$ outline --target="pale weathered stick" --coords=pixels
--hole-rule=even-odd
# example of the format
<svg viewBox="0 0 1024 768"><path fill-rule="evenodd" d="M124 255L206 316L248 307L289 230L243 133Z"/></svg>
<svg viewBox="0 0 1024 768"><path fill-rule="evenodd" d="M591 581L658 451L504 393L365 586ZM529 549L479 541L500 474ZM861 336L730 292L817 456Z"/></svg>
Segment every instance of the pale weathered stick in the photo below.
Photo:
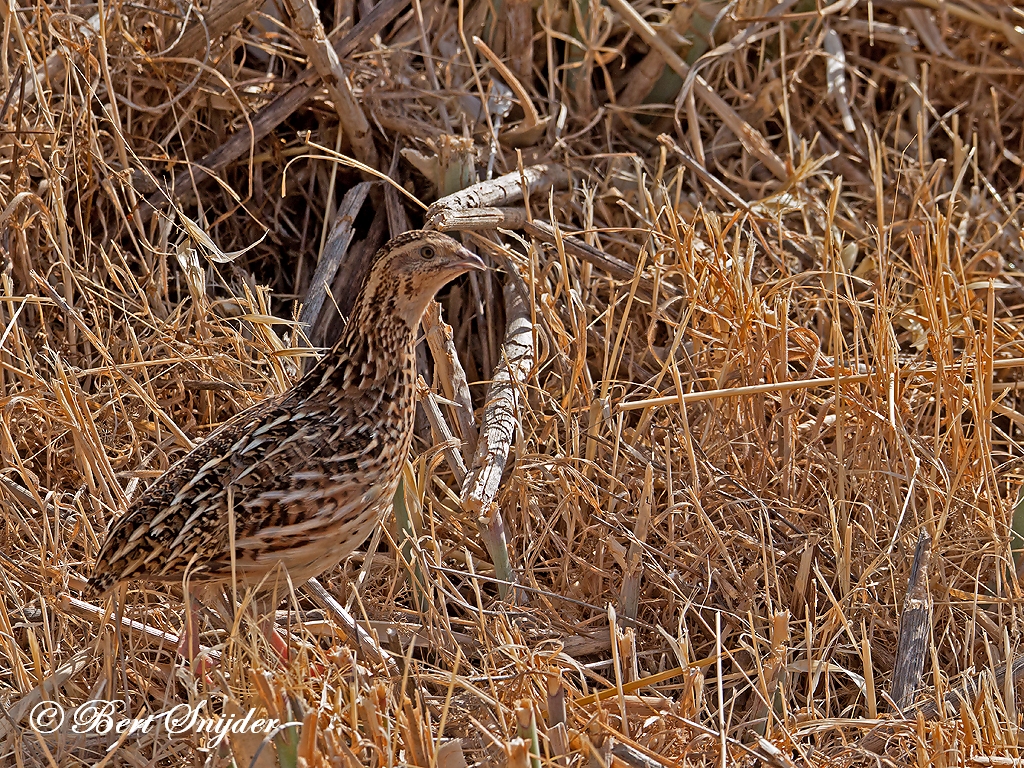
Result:
<svg viewBox="0 0 1024 768"><path fill-rule="evenodd" d="M352 310L358 291L369 268L374 254L384 244L388 224L386 210L382 206L377 208L371 225L363 238L349 243L331 286L332 303L328 308L321 307L320 315L314 323L311 341L323 346L331 347L341 335L345 320Z"/></svg>
<svg viewBox="0 0 1024 768"><path fill-rule="evenodd" d="M490 219L500 218L502 229L520 229L533 238L550 245L556 245L560 239L565 252L592 264L618 280L631 281L635 275L635 266L608 254L573 236L556 233L554 228L550 223L540 220L527 221L524 210L512 208L487 208L463 212L467 214L482 212ZM653 278L641 277L638 283L637 293L648 298L653 295L654 285ZM681 295L682 290L665 278L659 282L659 292L669 297ZM488 240L480 238L475 241L497 257L502 255L499 248ZM460 214L459 223L466 221ZM491 225L482 229L489 229L495 226Z"/></svg>
<svg viewBox="0 0 1024 768"><path fill-rule="evenodd" d="M480 521L481 536L494 564L497 577L508 584L498 586L503 598L508 592L508 585L514 582L505 535L503 519L496 501L502 476L520 420L520 388L524 386L532 368L534 359L534 343L529 304L511 280L504 288L507 323L501 358L488 391L479 439L472 468L463 486L462 501L464 509L477 515Z"/></svg>
<svg viewBox="0 0 1024 768"><path fill-rule="evenodd" d="M557 238L553 226L545 221L536 219L529 221L523 208L503 207L484 207L449 211L436 222L440 231L471 231L497 229L521 230L543 242L555 244ZM635 268L626 262L602 251L575 237L559 233L566 252L591 263L618 280L633 280Z"/></svg>
<svg viewBox="0 0 1024 768"><path fill-rule="evenodd" d="M837 32L829 27L823 41L823 48L826 54L826 71L827 91L835 99L845 131L849 133L855 132L856 126L850 108L848 96L849 92L847 82L845 49Z"/></svg>
<svg viewBox="0 0 1024 768"><path fill-rule="evenodd" d="M463 504L466 509L478 514L483 513L496 497L499 485L519 421L519 389L525 382L532 367L534 358L533 331L527 302L510 282L505 288L505 301L507 321L501 361L495 371L487 396L481 430L473 465L463 490Z"/></svg>
<svg viewBox="0 0 1024 768"><path fill-rule="evenodd" d="M609 752L624 763L631 768L668 768L672 763L665 761L654 759L643 753L626 743L616 740L612 737Z"/></svg>
<svg viewBox="0 0 1024 768"><path fill-rule="evenodd" d="M946 2L942 0L916 0L915 5L922 6L954 16L974 25L1002 34L1008 42L1020 51L1024 51L1024 34L1019 33L1014 25L996 17L976 6L975 9L966 8L959 4Z"/></svg>
<svg viewBox="0 0 1024 768"><path fill-rule="evenodd" d="M591 263L620 280L633 280L635 269L630 264L607 254L577 238L556 234L551 224L537 220L529 220L524 209L508 207L509 203L517 202L523 198L521 178L531 193L550 188L559 188L569 183L567 171L559 165L545 164L525 169L521 177L518 171L487 182L482 182L436 201L427 209L425 228L434 228L443 231L469 231L501 228L522 230L533 237L553 245L560 236L566 252ZM677 295L681 292L675 285L662 281L665 293ZM641 280L641 288L651 293L651 280Z"/></svg>
<svg viewBox="0 0 1024 768"><path fill-rule="evenodd" d="M345 195L338 210L333 229L323 251L307 291L307 295L300 314L299 322L311 343L316 329L321 327L320 317L325 299L328 286L332 283L353 238L353 223L363 205L372 184L368 182L362 182L352 187Z"/></svg>
<svg viewBox="0 0 1024 768"><path fill-rule="evenodd" d="M342 314L347 317L351 312L364 277L368 274L374 256L388 239L387 232L389 224L387 211L384 206L377 207L371 206L375 211L373 220L364 236L352 243L332 287L335 299ZM330 331L324 343L332 343L336 338ZM374 195L371 189L371 203ZM332 318L337 320L337 314Z"/></svg>
<svg viewBox="0 0 1024 768"><path fill-rule="evenodd" d="M103 619L105 612L103 608L63 593L59 598L59 608L66 613L91 620ZM180 641L179 636L122 616L119 621L123 627L133 633L161 642L169 644L171 648L177 648ZM41 504L31 492L17 483L0 474L0 484L20 502L27 507L35 507L51 516L56 514L55 508L49 503ZM86 587L86 581L76 574L71 573L66 576L70 587L81 590ZM201 652L214 660L220 659L219 652L200 646ZM44 566L44 574L56 580L62 576L54 570ZM67 511L61 510L63 517Z"/></svg>
<svg viewBox="0 0 1024 768"><path fill-rule="evenodd" d="M365 630L317 579L313 577L303 586L314 598L340 624L342 629L351 637L355 638L360 649L366 657L387 669L389 675L395 679L400 675L399 668L393 657L379 646L370 633Z"/></svg>
<svg viewBox="0 0 1024 768"><path fill-rule="evenodd" d="M720 195L731 204L745 211L751 211L748 203L716 177L694 158L687 153L676 143L672 137L666 134L660 134L658 138L658 142L674 153L682 162L687 169L693 172L704 185L712 192Z"/></svg>
<svg viewBox="0 0 1024 768"><path fill-rule="evenodd" d="M637 618L641 584L643 573L643 562L642 558L650 526L653 489L653 467L649 462L646 466L643 486L634 531L634 537L629 546L626 557L626 567L620 592L620 605L623 618L634 623Z"/></svg>
<svg viewBox="0 0 1024 768"><path fill-rule="evenodd" d="M916 36L906 28L896 27L890 27L895 33L893 42L911 48L918 47L918 37L933 56L955 58L955 54L946 44L941 32L930 11L923 8L906 7L899 10L913 27L917 34ZM879 40L879 34L874 30L874 25L866 20L859 20L867 29L858 31L865 37L872 37ZM852 24L854 20L843 20L844 24L848 25Z"/></svg>
<svg viewBox="0 0 1024 768"><path fill-rule="evenodd" d="M590 263L619 280L633 280L636 272L635 266L602 251L575 237L555 233L554 227L548 222L535 220L522 222L521 228L527 234L549 244L555 244L559 237L566 252ZM680 288L662 279L660 286L661 292L672 296L680 294ZM638 287L649 294L653 288L653 282L648 278L642 278Z"/></svg>
<svg viewBox="0 0 1024 768"><path fill-rule="evenodd" d="M566 188L569 183L568 170L562 166L554 164L541 164L524 169L522 173L516 171L492 180L478 183L435 201L426 211L424 228L443 231L454 229L446 223L450 217L464 210L507 205L523 200L523 183L531 194L549 188Z"/></svg>
<svg viewBox="0 0 1024 768"><path fill-rule="evenodd" d="M932 619L932 601L928 581L931 538L927 533L922 533L917 544L900 620L890 699L898 709L896 715L912 722L917 712L923 712L925 719L932 719L939 713L933 696L921 706L913 707L913 700L921 681ZM945 703L955 716L963 702L972 705L981 688L980 679L976 681L969 680L946 695ZM878 752L883 749L894 724L887 723L878 726L861 739L860 746L869 752ZM1005 680L1006 668L1005 663L997 675ZM1015 661L1014 677L1020 674Z"/></svg>
<svg viewBox="0 0 1024 768"><path fill-rule="evenodd" d="M525 210L521 208L499 207L482 207L446 211L443 215L433 222L437 229L444 232L455 231L463 232L472 231L492 230L500 227L508 229L513 228L508 222L517 222L526 218Z"/></svg>
<svg viewBox="0 0 1024 768"><path fill-rule="evenodd" d="M378 156L372 137L369 123L354 95L347 76L341 65L338 53L329 42L321 22L318 8L308 0L284 0L287 8L295 23L295 31L310 63L315 67L328 90L344 131L348 135L356 159L373 168L378 168Z"/></svg>
<svg viewBox="0 0 1024 768"><path fill-rule="evenodd" d="M26 507L33 507L44 513L48 517L52 517L55 513L53 505L42 500L37 491L31 490L10 479L5 475L0 475L0 485L22 504ZM29 538L33 538L30 533ZM21 522L20 516L18 521ZM66 512L62 513L66 516Z"/></svg>
<svg viewBox="0 0 1024 768"><path fill-rule="evenodd" d="M456 481L460 486L464 483L467 472L466 467L461 454L455 450L455 447L462 444L452 433L436 401L436 395L428 390L420 402L433 434L435 447L442 446L443 453Z"/></svg>
<svg viewBox="0 0 1024 768"><path fill-rule="evenodd" d="M439 380L448 399L457 404L454 409L462 441L462 454L465 461L470 461L476 449L478 434L467 377L454 344L451 326L445 323L441 314L441 305L434 300L428 307L422 323L435 365L435 381Z"/></svg>
<svg viewBox="0 0 1024 768"><path fill-rule="evenodd" d="M121 626L133 634L144 637L165 644L172 650L178 649L180 640L179 636L159 629L138 621L123 616L119 618ZM60 595L60 607L65 613L90 620L102 620L106 614L104 609L93 604L68 595ZM200 653L215 661L219 660L220 656L219 652L204 646L200 646Z"/></svg>

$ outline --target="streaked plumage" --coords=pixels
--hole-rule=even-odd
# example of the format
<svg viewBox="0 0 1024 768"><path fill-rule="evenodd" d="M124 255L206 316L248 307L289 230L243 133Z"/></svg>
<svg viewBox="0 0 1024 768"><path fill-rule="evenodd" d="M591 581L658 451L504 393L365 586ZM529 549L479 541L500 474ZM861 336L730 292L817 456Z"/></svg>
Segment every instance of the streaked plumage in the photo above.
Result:
<svg viewBox="0 0 1024 768"><path fill-rule="evenodd" d="M485 268L481 260L444 234L416 230L393 239L377 254L340 341L289 391L237 414L160 476L113 526L99 554L88 585L100 595L127 579L181 582L187 570L190 582L225 581L231 576L230 521L233 512L236 572L247 584L255 584L281 563L297 585L337 564L363 542L388 509L410 446L414 415L415 335L424 310L438 289L466 270Z"/></svg>

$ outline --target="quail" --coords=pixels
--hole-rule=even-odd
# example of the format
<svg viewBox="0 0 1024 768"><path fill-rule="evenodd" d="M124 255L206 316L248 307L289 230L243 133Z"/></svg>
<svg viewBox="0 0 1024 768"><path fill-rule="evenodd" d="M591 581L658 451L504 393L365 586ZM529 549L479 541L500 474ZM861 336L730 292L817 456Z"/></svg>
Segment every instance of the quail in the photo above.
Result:
<svg viewBox="0 0 1024 768"><path fill-rule="evenodd" d="M415 341L420 319L437 291L461 273L486 268L482 260L445 234L431 231L411 231L393 238L376 254L340 340L288 391L236 414L161 475L112 526L99 553L89 583L90 592L100 597L127 580L205 584L230 582L233 572L245 586L255 586L282 565L294 585L299 585L338 564L367 538L389 509L410 449L414 421Z"/></svg>

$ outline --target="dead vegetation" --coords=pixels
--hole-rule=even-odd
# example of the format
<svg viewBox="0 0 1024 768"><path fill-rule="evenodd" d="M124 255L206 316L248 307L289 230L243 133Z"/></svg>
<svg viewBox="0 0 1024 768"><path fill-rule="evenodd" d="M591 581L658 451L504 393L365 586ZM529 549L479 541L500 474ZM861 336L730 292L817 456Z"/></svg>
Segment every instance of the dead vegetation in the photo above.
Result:
<svg viewBox="0 0 1024 768"><path fill-rule="evenodd" d="M4 6L0 67L0 763L15 765L459 766L464 765L1019 765L1019 594L1024 515L1014 515L1021 474L1021 184L1024 179L1024 11L1001 4L961 0L663 2L386 0L210 1L201 7L177 2ZM391 234L426 223L460 232L496 269L453 286L425 330L421 422L394 522L312 592L299 591L279 619L292 632L293 661L278 665L249 620L207 624L202 642L222 658L210 677L193 676L173 654L182 616L181 589L133 585L118 610L79 599L107 525L150 481L225 418L294 381L314 345L330 344L371 253ZM271 733L215 741L206 733L39 733L27 721L41 701L72 709L91 699L125 700L124 714L139 718L187 703L228 717L251 709L289 724ZM344 607L369 631L346 641Z"/></svg>

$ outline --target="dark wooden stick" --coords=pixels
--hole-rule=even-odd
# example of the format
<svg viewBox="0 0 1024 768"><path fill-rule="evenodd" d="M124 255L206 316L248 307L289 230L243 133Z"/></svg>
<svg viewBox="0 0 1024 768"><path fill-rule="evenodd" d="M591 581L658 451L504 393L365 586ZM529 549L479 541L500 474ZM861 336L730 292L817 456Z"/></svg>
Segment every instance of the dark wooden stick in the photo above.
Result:
<svg viewBox="0 0 1024 768"><path fill-rule="evenodd" d="M208 54L208 49L211 44L231 29L242 22L250 13L264 5L263 0L218 0L210 4L209 8L203 12L200 19L196 13L192 17L193 23L186 28L167 54L174 57L188 58L198 55L205 59Z"/></svg>
<svg viewBox="0 0 1024 768"><path fill-rule="evenodd" d="M327 289L332 283L354 237L353 224L366 199L372 182L362 182L352 187L345 195L339 208L333 229L324 248L309 286L299 319L301 325L311 343L316 344L315 337L324 324L321 317Z"/></svg>
<svg viewBox="0 0 1024 768"><path fill-rule="evenodd" d="M922 533L917 544L900 621L899 635L891 689L891 699L901 711L911 704L920 685L931 627L932 603L928 581L931 540L927 533Z"/></svg>

